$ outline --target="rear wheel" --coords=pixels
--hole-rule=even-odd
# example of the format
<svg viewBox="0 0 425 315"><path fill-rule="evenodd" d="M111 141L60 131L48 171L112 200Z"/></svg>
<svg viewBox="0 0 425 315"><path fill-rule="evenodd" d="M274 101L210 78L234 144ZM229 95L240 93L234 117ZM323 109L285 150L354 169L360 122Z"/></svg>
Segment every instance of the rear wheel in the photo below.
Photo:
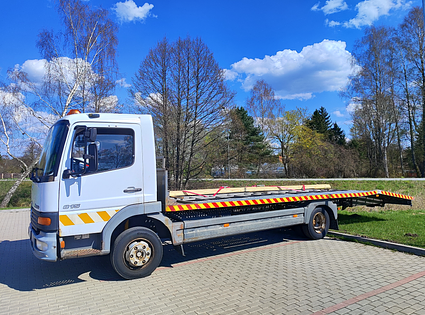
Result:
<svg viewBox="0 0 425 315"><path fill-rule="evenodd" d="M162 260L163 252L162 244L157 234L149 229L142 227L135 227L124 231L117 237L114 243L111 255L111 263L116 272L125 279L132 279L144 277L150 275L158 266Z"/></svg>
<svg viewBox="0 0 425 315"><path fill-rule="evenodd" d="M320 239L325 237L329 228L330 224L330 220L329 215L325 209L321 207L318 207L313 210L308 223L302 226L302 230L305 236L311 239Z"/></svg>

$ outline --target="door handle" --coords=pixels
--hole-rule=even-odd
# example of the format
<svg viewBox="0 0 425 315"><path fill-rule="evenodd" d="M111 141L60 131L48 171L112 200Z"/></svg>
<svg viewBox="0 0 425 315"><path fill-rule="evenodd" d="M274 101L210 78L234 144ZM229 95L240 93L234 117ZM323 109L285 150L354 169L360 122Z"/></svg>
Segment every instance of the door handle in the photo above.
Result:
<svg viewBox="0 0 425 315"><path fill-rule="evenodd" d="M129 187L124 190L122 191L125 193L133 193L142 191L142 188Z"/></svg>

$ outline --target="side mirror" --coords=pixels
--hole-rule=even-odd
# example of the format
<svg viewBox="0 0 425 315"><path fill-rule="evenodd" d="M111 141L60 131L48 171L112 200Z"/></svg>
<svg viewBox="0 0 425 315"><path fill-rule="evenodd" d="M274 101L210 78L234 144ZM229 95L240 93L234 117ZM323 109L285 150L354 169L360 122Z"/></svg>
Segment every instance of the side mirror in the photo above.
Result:
<svg viewBox="0 0 425 315"><path fill-rule="evenodd" d="M67 170L64 170L62 177L64 179L69 179L72 173L73 172L69 169L65 169Z"/></svg>
<svg viewBox="0 0 425 315"><path fill-rule="evenodd" d="M97 171L98 167L98 152L96 143L94 143L97 137L97 128L78 127L80 128L76 130L77 135L74 139L73 150L76 149L78 158L71 158L71 165L70 169L63 170L62 179L68 179L71 177L78 177L85 174L89 172L93 172Z"/></svg>
<svg viewBox="0 0 425 315"><path fill-rule="evenodd" d="M84 137L86 138L87 142L94 142L96 140L97 134L97 128L88 128L84 133Z"/></svg>
<svg viewBox="0 0 425 315"><path fill-rule="evenodd" d="M97 146L95 143L91 143L88 147L88 157L87 155L88 161L88 167L87 171L89 172L93 172L97 171L98 167L98 153Z"/></svg>

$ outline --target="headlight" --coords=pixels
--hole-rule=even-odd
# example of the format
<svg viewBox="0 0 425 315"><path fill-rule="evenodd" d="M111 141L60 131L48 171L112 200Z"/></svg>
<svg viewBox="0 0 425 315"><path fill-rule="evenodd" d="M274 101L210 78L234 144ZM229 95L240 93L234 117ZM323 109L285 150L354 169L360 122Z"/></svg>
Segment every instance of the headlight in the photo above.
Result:
<svg viewBox="0 0 425 315"><path fill-rule="evenodd" d="M38 250L42 251L46 251L48 249L48 245L44 242L37 240L36 241L36 246Z"/></svg>

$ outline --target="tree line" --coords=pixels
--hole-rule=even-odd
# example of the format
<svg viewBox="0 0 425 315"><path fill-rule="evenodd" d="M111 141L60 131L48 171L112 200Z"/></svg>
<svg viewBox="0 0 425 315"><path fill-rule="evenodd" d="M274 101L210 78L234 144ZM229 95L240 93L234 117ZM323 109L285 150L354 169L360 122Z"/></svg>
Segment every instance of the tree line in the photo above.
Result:
<svg viewBox="0 0 425 315"><path fill-rule="evenodd" d="M353 113L352 142L356 146L363 161L361 171L370 176L410 176L425 177L425 115L425 62L423 13L421 8L415 7L407 15L399 26L395 28L380 26L366 29L364 36L356 42L353 53L353 61L359 66L359 70L351 79L347 90L341 94L351 99L355 108Z"/></svg>
<svg viewBox="0 0 425 315"><path fill-rule="evenodd" d="M146 113L153 116L157 154L164 157L170 174L170 187L178 189L185 187L190 179L210 176L233 177L302 177L425 176L425 125L423 121L425 97L425 67L423 18L421 8L413 8L398 28L370 27L356 43L353 53L353 64L358 70L350 79L350 85L340 94L353 104L353 126L349 140L337 123L331 121L329 114L323 106L314 110L305 108L287 109L270 85L262 80L255 82L245 103L241 106L235 106L235 93L227 86L224 74L207 45L199 38L186 37L171 41L165 37L156 44L142 60L132 79L128 103L120 104L114 93L120 77L116 59L118 40L118 26L110 18L106 9L90 7L87 2L80 0L56 0L57 11L62 20L63 30L56 32L45 29L39 33L37 43L44 72L43 79L34 79L20 67L9 68L7 79L0 86L0 143L4 152L3 165L8 165L7 160L15 161L14 167L20 166L23 180L36 164L41 140L50 126L71 109L78 109L82 112ZM19 180L0 206L5 206Z"/></svg>

